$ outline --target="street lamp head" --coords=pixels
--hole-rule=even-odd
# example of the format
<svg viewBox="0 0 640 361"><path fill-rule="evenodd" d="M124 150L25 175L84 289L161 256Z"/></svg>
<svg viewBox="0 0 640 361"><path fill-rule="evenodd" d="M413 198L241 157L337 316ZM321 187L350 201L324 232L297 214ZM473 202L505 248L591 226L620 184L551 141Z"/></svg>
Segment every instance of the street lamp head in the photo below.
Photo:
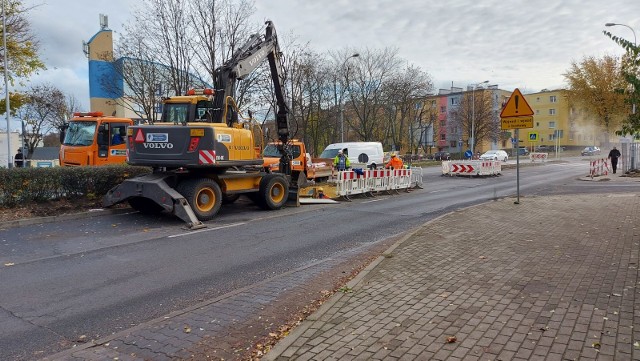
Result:
<svg viewBox="0 0 640 361"><path fill-rule="evenodd" d="M355 53L350 56L353 58L358 57L361 55L359 53Z"/></svg>
<svg viewBox="0 0 640 361"><path fill-rule="evenodd" d="M608 27L619 25L615 23L606 23L605 26Z"/></svg>

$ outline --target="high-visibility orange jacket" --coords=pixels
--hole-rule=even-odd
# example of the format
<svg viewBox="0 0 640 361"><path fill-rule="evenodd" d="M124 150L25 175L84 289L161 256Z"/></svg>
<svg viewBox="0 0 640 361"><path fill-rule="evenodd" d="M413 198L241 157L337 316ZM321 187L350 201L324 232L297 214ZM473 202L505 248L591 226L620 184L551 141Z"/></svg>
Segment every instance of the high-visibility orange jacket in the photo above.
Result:
<svg viewBox="0 0 640 361"><path fill-rule="evenodd" d="M396 156L392 156L390 160L386 165L387 168L400 169L404 168L403 167L403 162L400 158Z"/></svg>

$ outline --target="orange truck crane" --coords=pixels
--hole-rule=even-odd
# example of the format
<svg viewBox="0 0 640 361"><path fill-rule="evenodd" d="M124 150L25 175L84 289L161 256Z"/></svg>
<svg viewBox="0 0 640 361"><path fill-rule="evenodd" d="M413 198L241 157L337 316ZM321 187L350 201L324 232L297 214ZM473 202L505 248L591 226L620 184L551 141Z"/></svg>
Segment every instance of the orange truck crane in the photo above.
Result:
<svg viewBox="0 0 640 361"><path fill-rule="evenodd" d="M104 165L122 163L126 161L126 129L133 124L133 119L104 116L102 112L89 112L85 113L74 113L74 117L62 127L60 135L61 146L59 154L60 166L71 166Z"/></svg>
<svg viewBox="0 0 640 361"><path fill-rule="evenodd" d="M163 111L160 122L146 125L133 125L127 128L128 164L153 167L152 174L131 178L110 190L104 198L102 203L106 207L126 201L135 209L144 213L169 212L184 220L191 229L204 227L202 222L213 219L221 207L222 202L232 202L243 194L264 209L280 209L288 200L290 188L294 190L298 182L291 177L291 154L287 146L281 147L281 156L279 160L279 172L272 173L264 171L262 155L254 137L253 125L238 121L238 111L234 99L236 83L257 68L264 60L268 60L277 108L275 123L280 144L289 144L288 106L285 98L281 56L275 29L271 21L267 21L264 35L259 33L251 35L246 43L241 47L221 66L214 71L214 88L168 98L163 101Z"/></svg>

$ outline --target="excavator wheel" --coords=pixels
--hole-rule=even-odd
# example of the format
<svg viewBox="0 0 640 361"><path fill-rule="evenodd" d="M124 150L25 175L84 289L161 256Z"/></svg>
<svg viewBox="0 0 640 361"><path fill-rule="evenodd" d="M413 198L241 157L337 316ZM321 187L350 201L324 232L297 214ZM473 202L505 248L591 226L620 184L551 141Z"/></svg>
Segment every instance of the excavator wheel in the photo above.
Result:
<svg viewBox="0 0 640 361"><path fill-rule="evenodd" d="M135 210L143 214L159 214L164 208L152 200L147 198L139 197L133 197L128 200L129 205Z"/></svg>
<svg viewBox="0 0 640 361"><path fill-rule="evenodd" d="M220 187L214 180L207 178L198 178L185 180L179 183L176 189L187 201L197 217L201 221L207 221L213 219L220 209L222 202L222 193Z"/></svg>
<svg viewBox="0 0 640 361"><path fill-rule="evenodd" d="M258 204L261 208L271 210L279 209L287 203L289 189L289 185L285 178L277 174L268 174L263 177L260 183L260 186L258 194L259 203Z"/></svg>

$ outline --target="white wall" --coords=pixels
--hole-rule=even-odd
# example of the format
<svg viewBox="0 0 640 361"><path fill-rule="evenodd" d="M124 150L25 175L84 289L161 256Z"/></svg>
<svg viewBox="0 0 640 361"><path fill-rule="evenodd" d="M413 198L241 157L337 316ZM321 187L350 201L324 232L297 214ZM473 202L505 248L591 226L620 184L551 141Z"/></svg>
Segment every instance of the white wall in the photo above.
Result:
<svg viewBox="0 0 640 361"><path fill-rule="evenodd" d="M17 131L10 133L10 140L11 152L9 153L6 130L0 130L0 167L8 168L7 167L9 163L13 164L14 158L18 148L22 147L20 136Z"/></svg>

